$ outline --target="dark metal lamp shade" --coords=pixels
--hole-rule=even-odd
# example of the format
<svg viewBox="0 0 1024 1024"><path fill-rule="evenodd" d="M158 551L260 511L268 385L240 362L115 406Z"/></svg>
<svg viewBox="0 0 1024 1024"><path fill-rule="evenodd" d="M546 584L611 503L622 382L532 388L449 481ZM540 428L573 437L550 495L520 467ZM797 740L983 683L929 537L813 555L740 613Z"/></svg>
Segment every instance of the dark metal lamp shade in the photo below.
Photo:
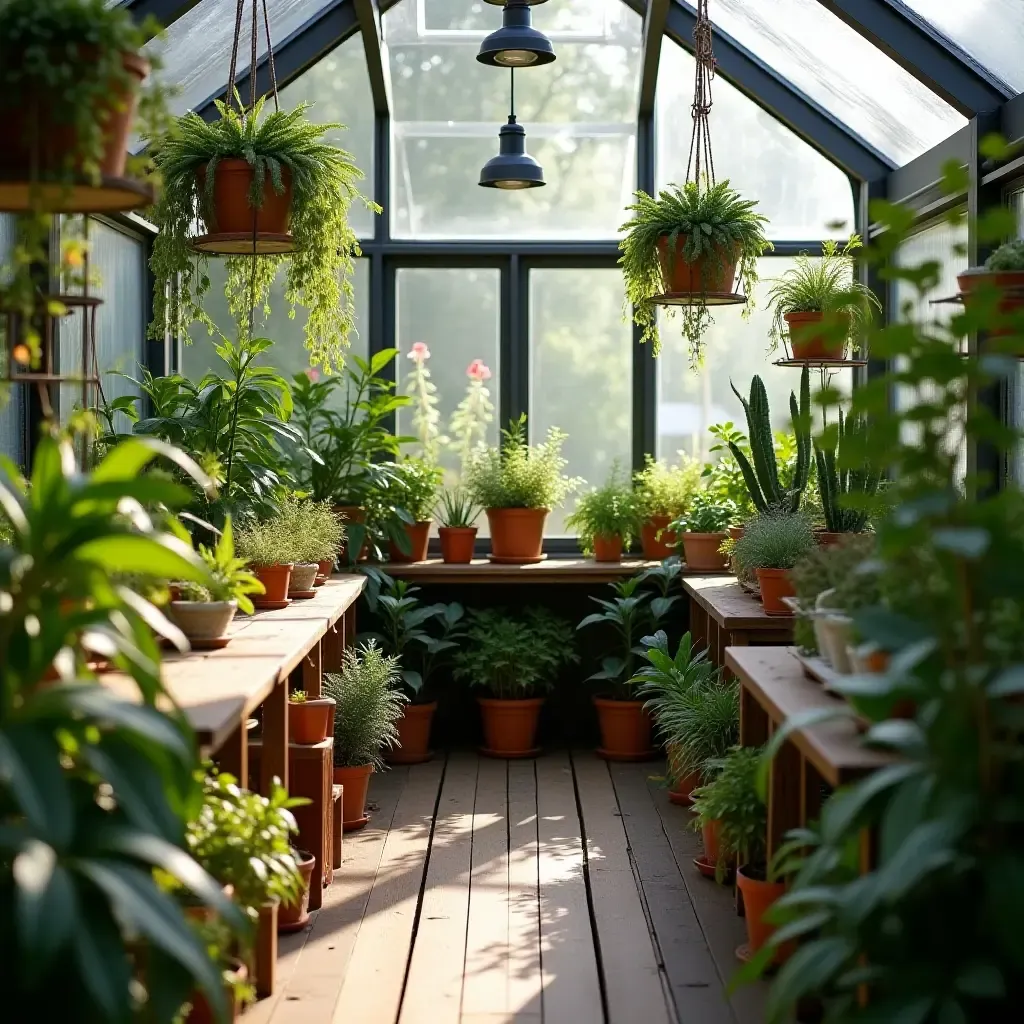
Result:
<svg viewBox="0 0 1024 1024"><path fill-rule="evenodd" d="M547 64L556 59L551 41L541 32L533 28L530 7L526 0L509 0L503 11L501 28L492 33L483 40L476 60L489 65L514 68Z"/></svg>
<svg viewBox="0 0 1024 1024"><path fill-rule="evenodd" d="M479 182L480 186L512 190L525 189L545 185L542 166L526 152L526 130L511 117L508 123L502 126L499 132L499 154L488 161L482 169Z"/></svg>

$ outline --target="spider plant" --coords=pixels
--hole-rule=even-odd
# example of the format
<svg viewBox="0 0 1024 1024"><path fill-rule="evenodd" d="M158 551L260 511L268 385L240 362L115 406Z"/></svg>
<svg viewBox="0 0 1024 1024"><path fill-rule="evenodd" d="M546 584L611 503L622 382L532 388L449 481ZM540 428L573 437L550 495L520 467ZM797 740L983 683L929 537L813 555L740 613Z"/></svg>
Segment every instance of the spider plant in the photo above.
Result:
<svg viewBox="0 0 1024 1024"><path fill-rule="evenodd" d="M479 515L480 509L473 501L468 492L462 488L454 488L442 492L437 513L442 527L462 529L471 528Z"/></svg>

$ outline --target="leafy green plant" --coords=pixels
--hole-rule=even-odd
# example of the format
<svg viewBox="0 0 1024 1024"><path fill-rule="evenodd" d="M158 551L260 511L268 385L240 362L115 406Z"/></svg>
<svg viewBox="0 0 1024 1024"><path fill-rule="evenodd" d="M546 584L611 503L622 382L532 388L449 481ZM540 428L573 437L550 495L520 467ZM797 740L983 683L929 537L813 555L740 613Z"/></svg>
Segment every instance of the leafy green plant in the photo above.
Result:
<svg viewBox="0 0 1024 1024"><path fill-rule="evenodd" d="M1024 271L1024 240L1014 240L1004 243L995 249L985 262L985 268L990 271Z"/></svg>
<svg viewBox="0 0 1024 1024"><path fill-rule="evenodd" d="M496 699L525 699L545 692L555 685L560 668L579 660L575 650L575 637L571 625L542 608L531 608L521 615L514 616L501 609L471 610L465 641L454 657L454 677L467 681L469 686L485 688Z"/></svg>
<svg viewBox="0 0 1024 1024"><path fill-rule="evenodd" d="M626 289L626 304L633 307L634 322L643 329L642 342L652 341L656 356L661 350L653 298L666 290L659 255L659 240L666 239L669 253L673 253L678 240L683 240L681 255L689 263L703 256L719 267L737 256L739 286L749 299L743 315L749 316L758 279L757 259L772 248L763 231L768 219L754 212L757 202L742 199L724 180L715 184L687 182L684 186L670 185L654 198L641 191L635 193L636 202L626 208L633 215L619 230L627 233L620 244L622 266ZM695 365L701 363L703 336L713 321L706 304L683 307L683 333L690 345L691 362ZM675 308L669 305L665 310L672 314Z"/></svg>
<svg viewBox="0 0 1024 1024"><path fill-rule="evenodd" d="M233 533L230 516L228 516L213 548L200 544L197 551L209 571L209 580L204 584L190 583L184 580L180 585L183 598L192 601L236 601L239 610L246 614L253 614L254 608L248 595L266 593L263 583L247 570L245 560L235 556Z"/></svg>
<svg viewBox="0 0 1024 1024"><path fill-rule="evenodd" d="M346 648L340 673L325 673L323 692L336 701L334 763L341 768L372 764L376 770L384 770L383 751L398 745L397 720L402 717L408 698L395 684L398 680L398 658L384 655L374 640Z"/></svg>
<svg viewBox="0 0 1024 1024"><path fill-rule="evenodd" d="M258 568L294 563L301 560L298 556L301 552L302 545L293 537L283 533L280 520L275 518L267 521L254 521L239 529L235 545L238 555L249 565Z"/></svg>
<svg viewBox="0 0 1024 1024"><path fill-rule="evenodd" d="M670 529L678 535L685 532L700 533L715 533L724 532L737 516L736 506L730 499L723 500L706 491L700 491L695 494L688 510L670 525Z"/></svg>
<svg viewBox="0 0 1024 1024"><path fill-rule="evenodd" d="M835 448L828 447L824 438L814 440L818 487L827 531L839 533L860 533L866 529L875 504L875 498L882 483L882 474L863 459L859 465L849 468L839 465L839 454L846 446L846 438L850 436L850 443L861 448L871 445L867 421L861 418L851 422L839 409ZM853 437L860 433L865 437Z"/></svg>
<svg viewBox="0 0 1024 1024"><path fill-rule="evenodd" d="M500 447L481 448L473 452L465 471L464 485L473 500L484 508L555 508L583 482L579 479L563 475L567 462L561 451L567 435L555 428L550 428L545 441L531 446L527 440L526 415L522 416L502 432L503 438Z"/></svg>
<svg viewBox="0 0 1024 1024"><path fill-rule="evenodd" d="M750 458L735 439L727 441L729 449L740 467L751 501L758 512L763 514L773 509L792 515L799 509L803 493L808 484L811 462L811 424L809 370L805 366L801 375L799 404L795 393L790 395L791 420L796 439L796 465L792 480L784 486L776 458L776 448L766 390L760 376L752 377L749 400L745 399L732 385L732 390L743 406L748 427Z"/></svg>
<svg viewBox="0 0 1024 1024"><path fill-rule="evenodd" d="M424 459L408 457L393 465L388 490L388 500L393 506L406 512L412 522L429 521L433 512L442 478L442 469L435 464Z"/></svg>
<svg viewBox="0 0 1024 1024"><path fill-rule="evenodd" d="M628 549L641 527L638 497L615 465L606 483L579 498L574 512L566 520L566 526L577 531L580 548L586 555L593 552L595 537L620 537L624 547Z"/></svg>
<svg viewBox="0 0 1024 1024"><path fill-rule="evenodd" d="M293 313L297 303L309 310L305 333L312 366L322 365L327 372L343 362L354 320L354 294L350 280L360 248L348 221L349 204L357 198L379 213L379 207L360 196L355 185L362 176L348 153L325 142L324 135L342 125L310 123L305 116L309 105L264 114L264 99L253 110L240 112L217 101L218 118L209 123L192 111L179 118L174 130L149 139L153 157L164 183L155 214L161 230L154 240L151 266L156 282L151 337L162 339L167 331L187 338L190 325L197 320L213 331L217 329L201 306L209 285L204 254L197 255L189 245L197 219L214 232L213 193L217 164L224 159L245 159L254 170L248 200L253 209L261 207L267 180L278 195L285 193L287 174L293 191L291 225L296 250L288 257L285 294ZM227 296L242 335L248 334L250 311L266 304L270 289L284 256L229 258Z"/></svg>
<svg viewBox="0 0 1024 1024"><path fill-rule="evenodd" d="M294 690L289 693L289 701L296 704L305 703L309 699L307 693L303 690Z"/></svg>
<svg viewBox="0 0 1024 1024"><path fill-rule="evenodd" d="M767 514L757 516L746 524L743 535L736 543L734 553L736 560L748 571L759 569L791 569L814 548L816 543L811 523L805 515L798 513L791 516Z"/></svg>
<svg viewBox="0 0 1024 1024"><path fill-rule="evenodd" d="M698 461L679 452L680 461L677 465L669 466L649 455L645 455L645 467L634 475L634 489L637 494L641 514L645 521L656 515L677 518L686 511L700 487L701 467Z"/></svg>
<svg viewBox="0 0 1024 1024"><path fill-rule="evenodd" d="M467 528L473 526L476 519L479 515L480 510L466 490L461 488L456 488L443 491L440 497L440 504L436 513L440 522L441 526L451 528Z"/></svg>
<svg viewBox="0 0 1024 1024"><path fill-rule="evenodd" d="M823 256L811 258L806 252L797 256L794 265L779 278L774 279L768 298L769 307L773 310L769 352L774 352L788 335L788 326L784 318L787 313L820 312L827 315L826 323L852 352L856 352L875 312L881 312L881 303L869 287L855 278L856 259L853 254L863 246L859 235L853 233L843 246L833 239L823 242Z"/></svg>
<svg viewBox="0 0 1024 1024"><path fill-rule="evenodd" d="M292 494L283 497L276 515L267 521L267 526L275 530L287 540L292 555L286 561L308 564L335 557L345 534L342 518L327 501L315 501Z"/></svg>

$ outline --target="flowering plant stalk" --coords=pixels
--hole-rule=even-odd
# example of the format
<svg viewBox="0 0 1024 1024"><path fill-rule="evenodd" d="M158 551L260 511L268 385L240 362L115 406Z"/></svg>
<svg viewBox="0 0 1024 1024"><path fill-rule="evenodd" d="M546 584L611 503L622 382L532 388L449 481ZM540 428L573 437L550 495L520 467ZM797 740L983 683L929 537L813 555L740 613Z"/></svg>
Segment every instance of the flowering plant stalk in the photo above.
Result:
<svg viewBox="0 0 1024 1024"><path fill-rule="evenodd" d="M426 365L430 357L430 350L424 342L415 342L406 357L413 363L406 380L406 394L411 398L413 407L412 418L414 433L420 444L422 458L432 463L437 463L441 449L449 440L440 433L441 416L436 385L432 381L430 372Z"/></svg>
<svg viewBox="0 0 1024 1024"><path fill-rule="evenodd" d="M465 396L452 414L449 429L452 446L458 455L464 475L473 450L486 442L487 431L494 414L494 406L490 399L490 392L485 383L492 375L490 370L481 359L473 359L466 372L469 381Z"/></svg>

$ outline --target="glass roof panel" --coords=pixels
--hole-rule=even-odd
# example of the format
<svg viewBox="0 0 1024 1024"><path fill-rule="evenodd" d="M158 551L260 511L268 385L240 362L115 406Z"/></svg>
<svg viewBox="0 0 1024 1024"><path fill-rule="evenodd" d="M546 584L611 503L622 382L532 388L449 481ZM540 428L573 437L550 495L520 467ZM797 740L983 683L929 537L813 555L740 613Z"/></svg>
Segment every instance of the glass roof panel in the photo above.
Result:
<svg viewBox="0 0 1024 1024"><path fill-rule="evenodd" d="M1024 91L1024 62L1020 58L1024 45L1024 4L1019 0L971 0L970 4L959 0L903 0L904 4L959 46L982 65L1018 91Z"/></svg>
<svg viewBox="0 0 1024 1024"><path fill-rule="evenodd" d="M164 83L178 87L179 91L170 102L171 111L177 115L201 105L217 91L225 89L228 78L236 5L235 0L203 0L172 24L162 37L152 41L147 47L147 52L160 54L164 66L158 75ZM267 0L271 36L275 49L293 32L330 4L333 0ZM251 5L246 3L238 55L238 76L248 73L251 49ZM257 51L260 58L268 50L260 11Z"/></svg>
<svg viewBox="0 0 1024 1024"><path fill-rule="evenodd" d="M869 42L814 0L717 0L709 6L713 23L899 165L908 162L963 127L967 120Z"/></svg>

